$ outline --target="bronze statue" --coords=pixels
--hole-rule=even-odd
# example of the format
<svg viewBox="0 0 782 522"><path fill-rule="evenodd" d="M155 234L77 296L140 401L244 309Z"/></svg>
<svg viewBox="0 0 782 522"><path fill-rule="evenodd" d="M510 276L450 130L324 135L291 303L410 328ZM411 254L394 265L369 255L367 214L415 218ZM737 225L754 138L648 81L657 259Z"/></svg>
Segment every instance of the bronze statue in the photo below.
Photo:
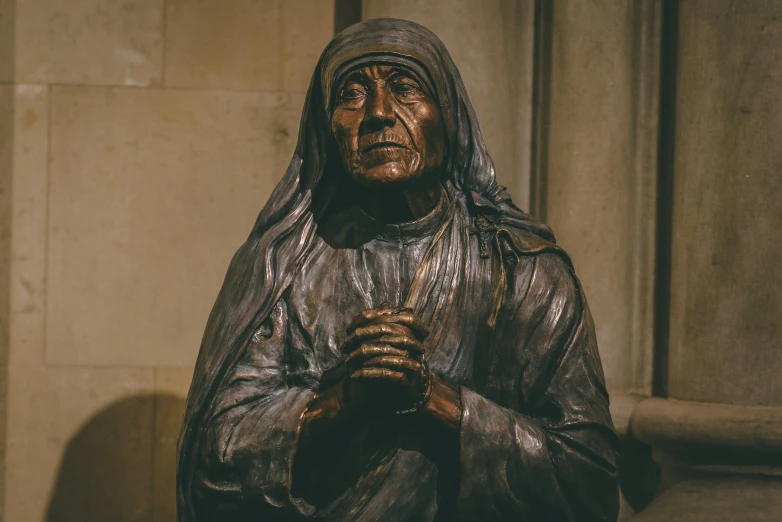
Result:
<svg viewBox="0 0 782 522"><path fill-rule="evenodd" d="M504 188L499 185L460 75L441 41L427 29L405 20L377 19L353 25L335 37L322 54L309 87L295 155L244 244L235 255L207 325L191 388L180 446L178 486L179 522L324 520L331 521L615 521L618 510L617 447L592 321L584 296L567 255L555 243L550 229L514 206Z"/></svg>

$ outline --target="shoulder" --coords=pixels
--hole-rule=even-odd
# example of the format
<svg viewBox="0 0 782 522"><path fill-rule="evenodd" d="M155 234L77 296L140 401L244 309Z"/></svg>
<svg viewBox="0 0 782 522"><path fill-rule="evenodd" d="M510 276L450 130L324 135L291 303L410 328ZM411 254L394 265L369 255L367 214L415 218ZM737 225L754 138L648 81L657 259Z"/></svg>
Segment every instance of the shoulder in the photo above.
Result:
<svg viewBox="0 0 782 522"><path fill-rule="evenodd" d="M535 300L547 302L555 301L573 303L577 302L581 293L580 284L576 276L569 256L561 247L528 231L512 227L502 227L498 233L499 244L506 272L513 274L513 279L527 281L522 297L530 297L535 296Z"/></svg>
<svg viewBox="0 0 782 522"><path fill-rule="evenodd" d="M571 266L570 258L564 250L554 242L544 238L525 228L504 223L500 223L498 232L501 241L505 243L504 246L512 248L517 255L524 256L537 256L547 254L552 254L562 260L566 265Z"/></svg>
<svg viewBox="0 0 782 522"><path fill-rule="evenodd" d="M567 253L558 245L552 241L543 238L524 228L505 225L500 225L498 232L499 244L503 258L506 262L511 258L526 258L534 261L539 270L543 270L554 275L564 276L567 272L572 274L573 268L571 260Z"/></svg>

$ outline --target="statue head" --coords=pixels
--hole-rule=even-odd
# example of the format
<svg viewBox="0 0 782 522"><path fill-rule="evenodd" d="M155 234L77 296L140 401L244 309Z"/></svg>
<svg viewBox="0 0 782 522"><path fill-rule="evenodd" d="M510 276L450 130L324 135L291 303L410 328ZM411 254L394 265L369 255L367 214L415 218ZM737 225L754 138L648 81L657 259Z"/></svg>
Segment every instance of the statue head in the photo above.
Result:
<svg viewBox="0 0 782 522"><path fill-rule="evenodd" d="M381 63L361 65L346 71L334 87L335 99L331 117L331 129L345 170L354 181L367 187L381 187L427 183L439 179L445 152L445 136L439 104L423 79L413 70L400 63Z"/></svg>
<svg viewBox="0 0 782 522"><path fill-rule="evenodd" d="M301 135L297 154L304 159L300 179L315 191L320 187L337 185L347 178L366 188L406 188L411 185L450 184L459 190L490 194L493 198L501 192L495 182L493 165L483 142L476 118L458 71L442 42L429 30L413 22L391 19L373 19L349 27L336 36L324 50L313 77L302 125L322 129L319 134ZM319 150L317 161L307 162L308 150Z"/></svg>

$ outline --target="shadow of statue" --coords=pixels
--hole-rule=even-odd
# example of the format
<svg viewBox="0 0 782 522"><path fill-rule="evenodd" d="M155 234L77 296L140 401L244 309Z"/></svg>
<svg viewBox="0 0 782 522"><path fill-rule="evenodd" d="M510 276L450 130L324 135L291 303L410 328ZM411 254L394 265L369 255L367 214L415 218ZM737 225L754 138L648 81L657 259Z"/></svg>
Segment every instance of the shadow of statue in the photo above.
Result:
<svg viewBox="0 0 782 522"><path fill-rule="evenodd" d="M103 409L82 426L66 447L48 509L46 522L175 522L175 511L176 443L185 406L184 399L171 395L144 395L122 399Z"/></svg>

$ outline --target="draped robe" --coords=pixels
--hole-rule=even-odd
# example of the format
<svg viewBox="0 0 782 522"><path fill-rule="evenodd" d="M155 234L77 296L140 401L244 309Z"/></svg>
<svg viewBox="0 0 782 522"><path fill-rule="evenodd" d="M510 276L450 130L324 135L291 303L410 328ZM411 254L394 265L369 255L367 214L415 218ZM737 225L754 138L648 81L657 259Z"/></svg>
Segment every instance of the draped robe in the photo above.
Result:
<svg viewBox="0 0 782 522"><path fill-rule="evenodd" d="M506 259L481 258L479 233L467 229L465 264L472 273L467 301L456 304L462 324L458 336L443 335L427 348L431 370L459 388L463 412L454 467L459 479L453 497L442 494L442 470L422 453L402 448L399 439L411 428L369 420L330 461L326 480L313 487L322 489L318 506L292 494L293 465L302 417L325 371L339 363L347 324L360 311L386 302L402 304L438 228L453 217L446 194L432 214L410 224L374 227L371 239L356 248L334 248L320 235L290 287L276 304L270 318L254 332L252 343L219 392L202 450L196 497L207 520L303 520L308 517L337 521L426 521L450 519L483 521L528 520L606 521L616 519L616 438L612 427L591 318L583 294L566 256L552 244L512 233L501 238ZM501 308L494 312L492 298L498 270L506 272ZM493 312L497 314L493 328L486 323ZM356 225L338 215L341 226Z"/></svg>
<svg viewBox="0 0 782 522"><path fill-rule="evenodd" d="M439 38L424 28L406 20L377 19L350 26L329 44L316 67L305 104L297 149L288 169L261 213L250 235L234 257L206 328L190 390L179 448L177 487L179 522L301 521L547 521L614 522L618 511L617 448L591 315L569 258L555 243L550 229L515 207L499 184L459 73ZM405 225L380 225L361 212L354 203L342 201L330 134L329 106L334 85L345 70L368 61L396 64L413 70L440 105L448 146L440 202L429 216ZM296 459L303 414L326 378L345 359L340 350L349 322L359 312L385 302L412 308L433 331L425 341L430 370L458 389L462 414L454 447L428 449L417 444L432 437L414 413L384 420L367 415L364 425L317 461L301 467Z"/></svg>

